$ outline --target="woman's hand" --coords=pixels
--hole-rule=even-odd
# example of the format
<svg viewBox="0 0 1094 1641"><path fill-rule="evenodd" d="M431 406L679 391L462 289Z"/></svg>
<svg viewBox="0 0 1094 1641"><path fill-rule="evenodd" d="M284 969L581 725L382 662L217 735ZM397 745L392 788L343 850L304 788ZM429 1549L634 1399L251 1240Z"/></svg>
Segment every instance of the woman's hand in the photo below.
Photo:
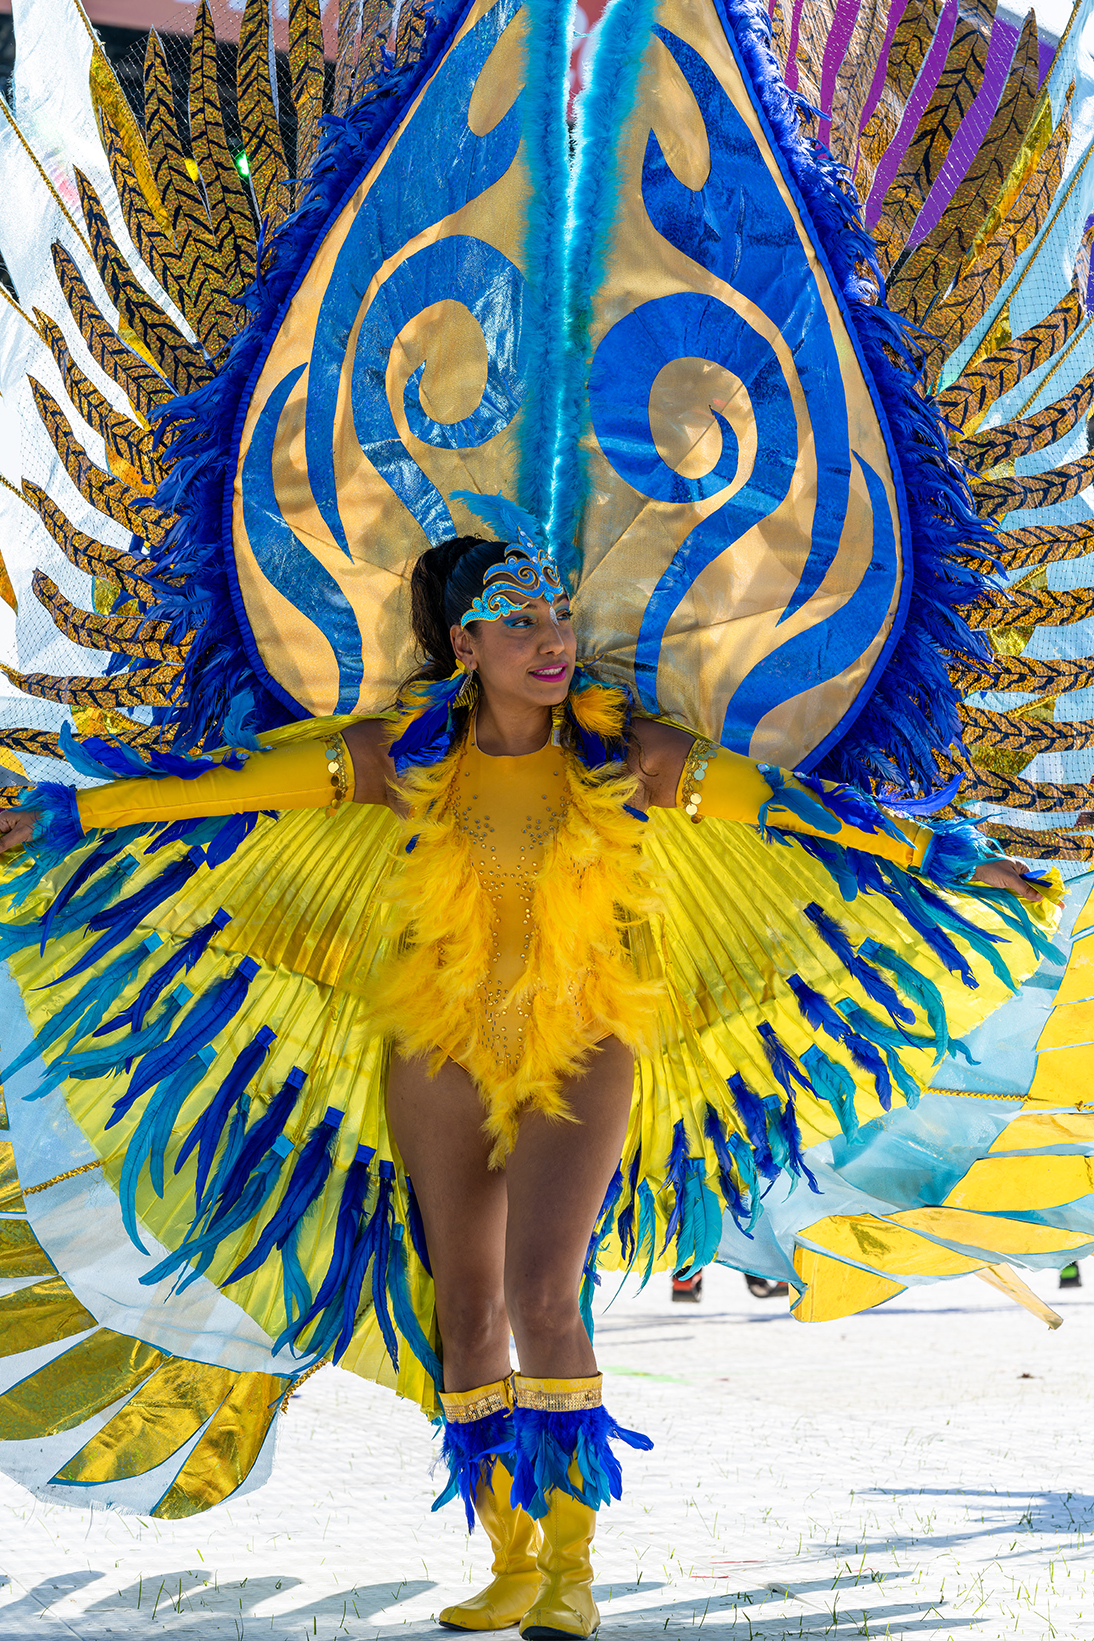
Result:
<svg viewBox="0 0 1094 1641"><path fill-rule="evenodd" d="M35 825L40 818L39 811L18 809L0 812L0 854L13 850L30 842L33 836Z"/></svg>
<svg viewBox="0 0 1094 1641"><path fill-rule="evenodd" d="M1037 888L1027 880L1024 874L1029 870L1027 864L1014 859L1002 857L982 862L973 874L970 881L994 888L1004 889L1022 899L1034 901L1043 898Z"/></svg>

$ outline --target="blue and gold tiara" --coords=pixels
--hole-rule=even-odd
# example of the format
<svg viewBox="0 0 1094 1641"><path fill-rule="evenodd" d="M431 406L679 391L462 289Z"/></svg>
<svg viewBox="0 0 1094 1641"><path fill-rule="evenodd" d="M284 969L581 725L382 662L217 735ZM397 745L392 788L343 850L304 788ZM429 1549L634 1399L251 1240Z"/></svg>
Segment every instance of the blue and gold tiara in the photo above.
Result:
<svg viewBox="0 0 1094 1641"><path fill-rule="evenodd" d="M542 598L551 604L564 591L556 563L549 550L539 545L540 526L532 516L502 495L486 496L467 491L455 491L452 498L463 501L469 510L508 539L505 560L486 572L482 594L461 618L461 626L475 620L493 621L517 612L533 599Z"/></svg>

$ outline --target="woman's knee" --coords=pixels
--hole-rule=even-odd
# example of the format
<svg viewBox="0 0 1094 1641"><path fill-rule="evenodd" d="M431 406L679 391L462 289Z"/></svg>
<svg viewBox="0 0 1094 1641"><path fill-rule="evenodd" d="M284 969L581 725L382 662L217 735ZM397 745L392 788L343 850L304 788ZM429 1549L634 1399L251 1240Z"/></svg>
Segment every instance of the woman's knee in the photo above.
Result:
<svg viewBox="0 0 1094 1641"><path fill-rule="evenodd" d="M500 1339L508 1341L509 1322L502 1294L469 1292L465 1289L458 1294L444 1297L438 1294L438 1317L443 1341L447 1349L465 1352L487 1349Z"/></svg>
<svg viewBox="0 0 1094 1641"><path fill-rule="evenodd" d="M515 1333L526 1340L550 1340L569 1335L580 1322L578 1288L571 1279L551 1274L506 1283L506 1302L509 1318Z"/></svg>

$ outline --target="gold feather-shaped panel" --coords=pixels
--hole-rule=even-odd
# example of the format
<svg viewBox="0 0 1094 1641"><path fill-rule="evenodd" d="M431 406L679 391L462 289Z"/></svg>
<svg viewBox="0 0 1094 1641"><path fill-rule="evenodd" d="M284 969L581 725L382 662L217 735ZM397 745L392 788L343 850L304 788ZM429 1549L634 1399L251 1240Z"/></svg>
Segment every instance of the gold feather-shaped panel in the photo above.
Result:
<svg viewBox="0 0 1094 1641"><path fill-rule="evenodd" d="M120 339L114 326L103 316L71 254L59 242L52 249L54 265L63 296L95 363L126 395L137 414L144 419L149 419L156 409L174 395L171 386L156 369Z"/></svg>
<svg viewBox="0 0 1094 1641"><path fill-rule="evenodd" d="M111 710L147 706L166 706L175 701L182 675L178 665L164 664L106 676L82 675L57 676L41 673L24 673L0 664L0 670L18 690L36 698L56 701L76 710Z"/></svg>
<svg viewBox="0 0 1094 1641"><path fill-rule="evenodd" d="M35 572L33 582L34 592L60 630L74 642L90 649L99 649L154 661L181 665L185 658L185 647L168 641L169 623L136 616L106 616L80 609L68 600L49 577L39 570Z"/></svg>
<svg viewBox="0 0 1094 1641"><path fill-rule="evenodd" d="M162 542L173 521L153 506L143 503L143 498L129 484L98 467L75 437L70 424L56 400L35 377L27 377L37 409L51 441L74 484L84 499L104 515L144 540L157 544Z"/></svg>

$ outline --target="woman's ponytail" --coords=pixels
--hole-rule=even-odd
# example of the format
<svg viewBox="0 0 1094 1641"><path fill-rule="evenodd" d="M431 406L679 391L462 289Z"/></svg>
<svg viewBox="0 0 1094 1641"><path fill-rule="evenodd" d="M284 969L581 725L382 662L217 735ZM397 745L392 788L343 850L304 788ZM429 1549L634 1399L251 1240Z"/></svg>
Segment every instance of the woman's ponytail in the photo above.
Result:
<svg viewBox="0 0 1094 1641"><path fill-rule="evenodd" d="M415 563L411 578L411 627L425 663L413 678L420 681L436 681L450 676L457 667L449 630L482 594L485 575L490 568L504 561L508 544L472 536L462 536L450 539L426 550Z"/></svg>

